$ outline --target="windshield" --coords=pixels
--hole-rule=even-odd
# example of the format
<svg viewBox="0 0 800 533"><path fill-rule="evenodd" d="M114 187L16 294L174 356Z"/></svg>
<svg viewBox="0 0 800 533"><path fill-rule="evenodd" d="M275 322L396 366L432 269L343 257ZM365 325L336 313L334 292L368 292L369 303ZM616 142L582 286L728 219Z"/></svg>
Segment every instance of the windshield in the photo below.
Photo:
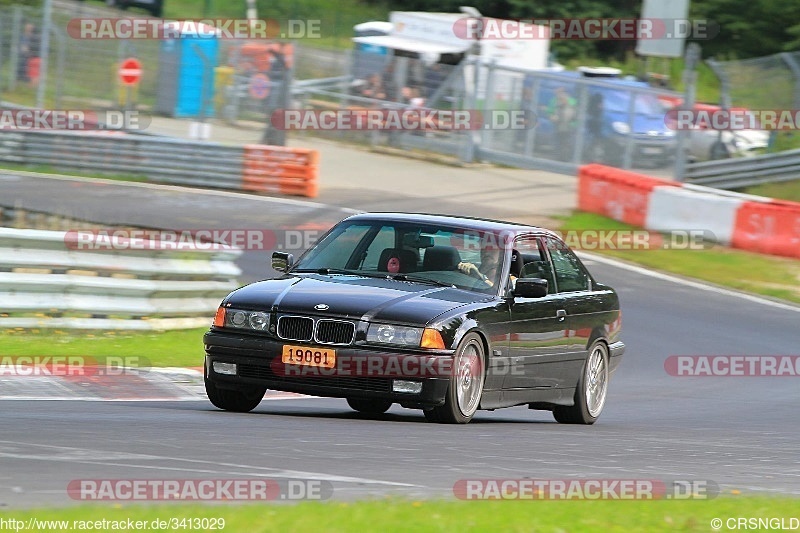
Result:
<svg viewBox="0 0 800 533"><path fill-rule="evenodd" d="M607 90L602 92L604 99L604 105L606 110L629 113L631 104L631 93L622 91L615 91ZM634 104L634 113L641 115L653 115L664 114L665 110L663 105L656 97L651 94L636 94Z"/></svg>
<svg viewBox="0 0 800 533"><path fill-rule="evenodd" d="M324 271L331 273L352 273L371 276L376 275L394 277L403 280L452 285L460 288L488 293L494 293L501 278L504 248L500 236L490 233L446 226L436 226L386 221L355 221L341 223L304 255L293 268L291 272Z"/></svg>

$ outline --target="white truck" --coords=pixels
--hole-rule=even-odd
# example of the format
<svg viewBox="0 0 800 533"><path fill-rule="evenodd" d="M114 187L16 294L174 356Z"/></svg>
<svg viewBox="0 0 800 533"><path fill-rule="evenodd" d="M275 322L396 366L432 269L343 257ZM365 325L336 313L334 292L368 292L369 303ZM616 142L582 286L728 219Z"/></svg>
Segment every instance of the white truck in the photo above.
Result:
<svg viewBox="0 0 800 533"><path fill-rule="evenodd" d="M475 86L474 75L479 75L477 98L483 99L486 95L488 65L492 63L502 70L495 70L492 83L495 101L509 100L509 95L521 85L522 75L504 71L502 67L530 70L542 70L559 67L549 63L549 28L513 21L506 21L483 17L474 8L462 7L462 13L391 12L389 24L370 22L355 26L353 74L356 79L365 80L377 73L385 76L388 69L390 79L398 88L412 85L414 80L442 80L458 65L467 59L470 65L480 65L480 71L471 66L464 69L465 91ZM502 33L487 33L487 28L504 28ZM429 97L440 87L425 87ZM515 38L514 35L525 35L529 38Z"/></svg>

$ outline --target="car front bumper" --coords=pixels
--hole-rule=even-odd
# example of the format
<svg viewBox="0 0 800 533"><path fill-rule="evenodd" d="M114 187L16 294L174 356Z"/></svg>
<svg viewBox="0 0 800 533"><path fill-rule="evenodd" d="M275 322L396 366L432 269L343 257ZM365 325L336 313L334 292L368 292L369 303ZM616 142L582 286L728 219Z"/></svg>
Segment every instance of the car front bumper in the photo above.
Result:
<svg viewBox="0 0 800 533"><path fill-rule="evenodd" d="M452 367L453 355L385 351L372 346L325 346L336 350L337 361L346 361L350 364L329 370L313 367L287 366L280 362L283 345L288 344L310 348L318 346L227 332L211 331L204 335L205 353L204 376L218 388L238 390L254 387L326 397L384 399L409 407L426 408L444 404L450 379L444 371ZM423 387L419 393L393 392L394 380L421 382ZM213 370L213 362L236 363L236 375L220 374Z"/></svg>

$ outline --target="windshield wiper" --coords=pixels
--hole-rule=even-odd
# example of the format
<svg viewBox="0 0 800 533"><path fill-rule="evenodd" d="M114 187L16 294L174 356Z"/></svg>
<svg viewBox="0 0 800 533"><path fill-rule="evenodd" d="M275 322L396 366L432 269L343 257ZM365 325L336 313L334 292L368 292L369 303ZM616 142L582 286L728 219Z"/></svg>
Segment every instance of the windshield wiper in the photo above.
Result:
<svg viewBox="0 0 800 533"><path fill-rule="evenodd" d="M439 281L424 277L405 274L397 274L392 276L386 276L390 279L398 281L406 281L424 283L444 287L453 288L457 287L453 284Z"/></svg>

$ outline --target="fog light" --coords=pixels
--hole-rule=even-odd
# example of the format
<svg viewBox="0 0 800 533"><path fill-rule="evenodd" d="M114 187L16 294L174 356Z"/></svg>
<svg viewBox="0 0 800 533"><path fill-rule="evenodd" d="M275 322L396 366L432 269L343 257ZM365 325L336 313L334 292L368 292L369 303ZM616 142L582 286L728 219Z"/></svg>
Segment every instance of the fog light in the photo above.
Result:
<svg viewBox="0 0 800 533"><path fill-rule="evenodd" d="M214 361L212 367L213 365L213 371L218 374L231 375L237 375L237 365L233 363L227 363L216 361Z"/></svg>
<svg viewBox="0 0 800 533"><path fill-rule="evenodd" d="M402 393L419 394L422 390L422 382L409 381L403 380L393 380L393 391Z"/></svg>

